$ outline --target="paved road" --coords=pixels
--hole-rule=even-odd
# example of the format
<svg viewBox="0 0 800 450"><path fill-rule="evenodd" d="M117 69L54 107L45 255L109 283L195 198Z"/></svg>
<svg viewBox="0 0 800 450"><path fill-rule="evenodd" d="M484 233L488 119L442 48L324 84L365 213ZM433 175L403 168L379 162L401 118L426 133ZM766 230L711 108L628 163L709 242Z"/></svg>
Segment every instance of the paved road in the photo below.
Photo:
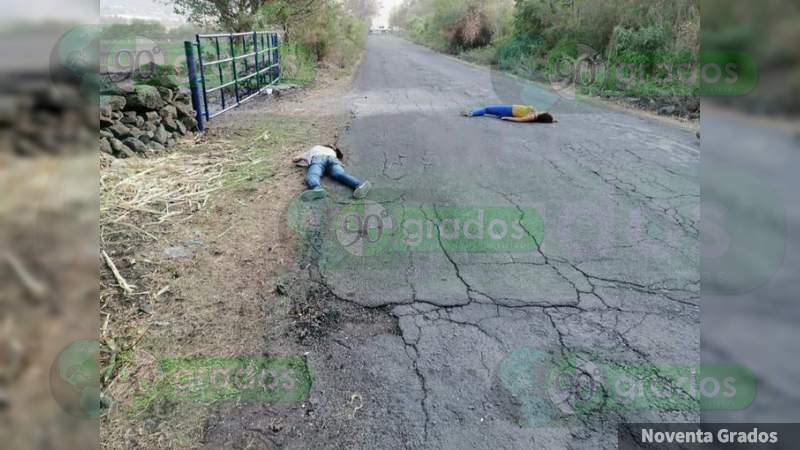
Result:
<svg viewBox="0 0 800 450"><path fill-rule="evenodd" d="M348 203L345 191L332 187L328 234L316 241L320 279L339 299L397 321L393 330L369 332L371 324L340 329L328 337L325 353L308 356L316 372L313 417L321 424L319 438L333 448L616 448L616 423L625 420L690 420L698 415L688 407L622 407L601 400L616 395L608 375L610 367L660 380L666 365L699 363L699 145L691 130L637 115L562 99L548 88L507 78L427 50L394 37L374 36L368 40L366 56L352 91L354 123L340 138L350 169L377 185L366 208ZM458 114L465 109L499 101L532 103L553 112L559 122L553 125L512 124L489 118L465 118ZM351 419L342 419L342 398L358 392L355 402L363 405ZM573 397L568 386L576 378L596 396ZM369 215L372 219L365 228L351 226Z"/></svg>

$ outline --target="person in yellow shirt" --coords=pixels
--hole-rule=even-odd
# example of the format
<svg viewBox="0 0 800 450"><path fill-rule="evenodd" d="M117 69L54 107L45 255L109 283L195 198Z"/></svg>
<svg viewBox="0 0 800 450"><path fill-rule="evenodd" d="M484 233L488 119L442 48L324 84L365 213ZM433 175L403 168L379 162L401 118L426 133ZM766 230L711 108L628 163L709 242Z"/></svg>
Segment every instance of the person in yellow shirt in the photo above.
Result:
<svg viewBox="0 0 800 450"><path fill-rule="evenodd" d="M538 113L534 107L527 105L515 105L493 105L467 112L464 115L468 117L477 117L489 115L498 117L504 120L516 122L535 123L552 123L557 122L550 113L544 112Z"/></svg>

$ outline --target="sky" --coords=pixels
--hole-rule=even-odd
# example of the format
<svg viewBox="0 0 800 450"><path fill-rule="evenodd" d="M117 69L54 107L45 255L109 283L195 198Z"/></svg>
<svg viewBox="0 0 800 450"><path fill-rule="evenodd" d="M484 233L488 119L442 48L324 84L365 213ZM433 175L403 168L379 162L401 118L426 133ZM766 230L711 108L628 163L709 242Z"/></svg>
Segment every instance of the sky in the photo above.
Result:
<svg viewBox="0 0 800 450"><path fill-rule="evenodd" d="M373 21L373 26L379 26L381 25L388 26L388 20L392 10L397 6L401 4L403 0L379 0L381 4L380 12L377 18Z"/></svg>
<svg viewBox="0 0 800 450"><path fill-rule="evenodd" d="M65 20L81 22L92 22L92 18L96 19L99 11L105 15L114 15L121 14L164 19L168 18L175 19L169 7L165 6L163 2L155 0L9 0L3 6L3 14L0 21L26 21ZM379 14L374 21L373 26L381 25L388 26L388 18L393 8L401 4L403 0L379 0L380 4Z"/></svg>
<svg viewBox="0 0 800 450"><path fill-rule="evenodd" d="M11 0L3 2L2 10L3 14L0 17L0 21L12 22L70 21L75 22L96 22L99 8L99 0Z"/></svg>
<svg viewBox="0 0 800 450"><path fill-rule="evenodd" d="M162 0L101 0L101 14L105 16L115 16L145 18L171 22L184 22L185 18L180 17L173 12L175 7Z"/></svg>

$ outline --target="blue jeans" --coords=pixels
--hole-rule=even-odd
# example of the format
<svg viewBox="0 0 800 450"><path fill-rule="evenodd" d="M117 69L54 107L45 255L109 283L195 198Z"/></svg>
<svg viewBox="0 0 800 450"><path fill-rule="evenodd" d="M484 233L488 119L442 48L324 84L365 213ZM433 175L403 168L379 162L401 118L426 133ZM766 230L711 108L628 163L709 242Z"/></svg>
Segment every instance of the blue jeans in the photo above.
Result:
<svg viewBox="0 0 800 450"><path fill-rule="evenodd" d="M322 177L325 173L329 174L331 178L349 187L354 190L362 184L360 180L348 174L343 167L341 163L337 158L330 156L314 156L308 168L305 181L310 190L320 187Z"/></svg>
<svg viewBox="0 0 800 450"><path fill-rule="evenodd" d="M486 115L492 115L500 117L509 117L513 116L513 105L493 105L484 108L480 108L475 110L471 112L471 117L478 117Z"/></svg>

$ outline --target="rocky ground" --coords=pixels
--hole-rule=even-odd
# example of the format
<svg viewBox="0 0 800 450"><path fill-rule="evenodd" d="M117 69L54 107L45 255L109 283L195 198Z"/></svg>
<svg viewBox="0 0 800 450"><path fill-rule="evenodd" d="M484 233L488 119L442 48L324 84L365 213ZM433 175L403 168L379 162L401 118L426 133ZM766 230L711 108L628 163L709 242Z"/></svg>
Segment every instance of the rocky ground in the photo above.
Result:
<svg viewBox="0 0 800 450"><path fill-rule="evenodd" d="M0 74L0 152L26 157L44 155L72 155L83 152L91 152L95 147L97 128L97 110L77 86L66 83L53 82L47 74L37 72L27 73Z"/></svg>
<svg viewBox="0 0 800 450"><path fill-rule="evenodd" d="M68 342L97 334L97 247L96 234L97 212L97 110L90 105L77 86L52 79L47 72L28 67L18 67L18 58L11 58L0 77L0 240L0 402L0 439L4 448L90 448L97 445L97 423L71 416L62 410L50 390L53 361ZM36 45L31 45L22 60L36 60Z"/></svg>
<svg viewBox="0 0 800 450"><path fill-rule="evenodd" d="M661 116L682 118L697 122L700 120L700 98L698 97L626 97L622 98L606 98L608 100L628 106L637 108L657 114Z"/></svg>

